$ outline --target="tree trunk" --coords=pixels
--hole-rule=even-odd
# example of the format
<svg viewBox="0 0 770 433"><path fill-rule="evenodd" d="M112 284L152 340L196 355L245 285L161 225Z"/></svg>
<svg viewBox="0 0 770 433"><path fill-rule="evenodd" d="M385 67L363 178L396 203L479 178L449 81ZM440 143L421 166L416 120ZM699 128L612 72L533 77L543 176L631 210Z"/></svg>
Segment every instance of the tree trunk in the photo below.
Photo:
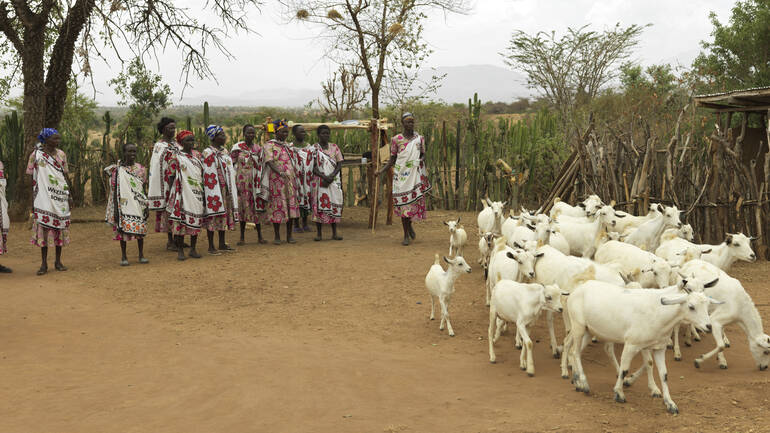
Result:
<svg viewBox="0 0 770 433"><path fill-rule="evenodd" d="M373 119L380 119L379 106L379 89L372 86L371 88L372 116Z"/></svg>
<svg viewBox="0 0 770 433"><path fill-rule="evenodd" d="M27 158L31 153L37 141L37 136L43 127L45 116L45 104L46 90L44 80L44 70L43 66L44 52L44 34L42 28L40 31L26 30L24 36L24 51L20 53L22 64L22 74L24 82L23 112L24 146L23 158L16 162L17 170L16 196L11 208L11 213L14 218L23 218L31 204L31 180L26 173Z"/></svg>

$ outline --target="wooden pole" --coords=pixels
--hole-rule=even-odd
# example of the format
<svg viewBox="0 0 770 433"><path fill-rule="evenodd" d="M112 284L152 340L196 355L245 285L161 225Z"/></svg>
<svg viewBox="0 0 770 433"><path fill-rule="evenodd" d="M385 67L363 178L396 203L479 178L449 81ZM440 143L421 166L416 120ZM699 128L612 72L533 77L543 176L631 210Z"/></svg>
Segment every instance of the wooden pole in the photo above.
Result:
<svg viewBox="0 0 770 433"><path fill-rule="evenodd" d="M386 175L385 194L385 198L387 201L387 206L386 225L393 225L393 218L394 206L392 196L393 188L392 190L393 182L393 167L391 166L388 170ZM390 138L388 137L387 130L380 130L381 144L382 145L386 146L388 157L390 157Z"/></svg>
<svg viewBox="0 0 770 433"><path fill-rule="evenodd" d="M372 119L370 131L370 145L372 161L367 165L367 173L369 190L368 194L370 207L368 228L371 228L373 233L376 224L377 190L378 183L376 177L376 168L379 162L378 145L379 141L377 123L376 119Z"/></svg>

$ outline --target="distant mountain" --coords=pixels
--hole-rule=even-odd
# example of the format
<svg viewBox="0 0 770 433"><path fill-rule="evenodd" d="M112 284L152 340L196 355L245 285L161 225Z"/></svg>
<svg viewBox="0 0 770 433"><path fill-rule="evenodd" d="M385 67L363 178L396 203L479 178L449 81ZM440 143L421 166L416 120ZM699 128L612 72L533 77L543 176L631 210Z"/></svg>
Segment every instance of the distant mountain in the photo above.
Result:
<svg viewBox="0 0 770 433"><path fill-rule="evenodd" d="M434 99L439 99L449 103L465 103L477 92L482 102L512 102L521 97L530 97L533 92L526 87L526 79L522 74L503 67L491 65L465 65L467 66L444 67L438 67L434 70L428 69L422 71L423 80L428 79L433 75L447 74Z"/></svg>
<svg viewBox="0 0 770 433"><path fill-rule="evenodd" d="M448 103L464 103L477 92L483 102L512 102L521 97L531 96L532 92L526 88L524 76L509 69L492 65L465 65L467 66L441 67L433 69L426 69L421 72L423 80L429 80L432 75L446 74L441 86L435 95L430 96L431 100L442 100ZM207 95L186 95L181 101L173 100L174 105L186 105L197 106L208 100L210 105L223 106L261 106L300 107L320 97L320 89L300 88L270 88L250 90L236 95L211 94Z"/></svg>

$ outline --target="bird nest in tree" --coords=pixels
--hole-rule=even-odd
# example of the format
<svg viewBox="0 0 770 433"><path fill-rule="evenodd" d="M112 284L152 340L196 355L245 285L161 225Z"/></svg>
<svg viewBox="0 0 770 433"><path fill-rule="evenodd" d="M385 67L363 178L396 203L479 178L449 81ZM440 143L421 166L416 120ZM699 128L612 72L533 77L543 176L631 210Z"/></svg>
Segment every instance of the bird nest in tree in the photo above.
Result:
<svg viewBox="0 0 770 433"><path fill-rule="evenodd" d="M334 9L332 9L327 12L327 17L330 19L336 20L340 20L344 18L343 17L339 12Z"/></svg>
<svg viewBox="0 0 770 433"><path fill-rule="evenodd" d="M402 31L404 27L399 23L394 23L388 28L388 32L393 35L395 35L401 32Z"/></svg>
<svg viewBox="0 0 770 433"><path fill-rule="evenodd" d="M307 19L309 16L309 12L305 9L299 9L296 14L296 18L302 20Z"/></svg>

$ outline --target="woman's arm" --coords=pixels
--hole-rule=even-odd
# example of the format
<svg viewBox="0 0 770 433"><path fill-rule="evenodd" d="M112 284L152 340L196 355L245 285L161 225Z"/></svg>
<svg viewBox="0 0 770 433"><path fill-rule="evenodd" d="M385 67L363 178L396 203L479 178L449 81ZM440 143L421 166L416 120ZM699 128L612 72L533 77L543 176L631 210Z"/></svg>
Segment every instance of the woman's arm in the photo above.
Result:
<svg viewBox="0 0 770 433"><path fill-rule="evenodd" d="M383 174L385 172L396 163L397 155L391 155L390 159L389 160L377 173L378 176Z"/></svg>

